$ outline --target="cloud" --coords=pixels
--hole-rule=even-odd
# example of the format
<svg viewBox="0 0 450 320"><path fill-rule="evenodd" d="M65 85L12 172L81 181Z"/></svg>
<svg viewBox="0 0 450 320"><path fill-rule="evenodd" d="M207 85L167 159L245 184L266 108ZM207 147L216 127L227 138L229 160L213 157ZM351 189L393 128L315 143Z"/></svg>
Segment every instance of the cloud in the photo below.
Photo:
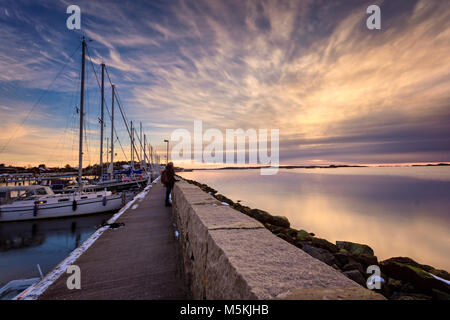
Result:
<svg viewBox="0 0 450 320"><path fill-rule="evenodd" d="M111 2L81 1L83 27L89 39L95 40L88 44L95 63L106 62L130 118L142 120L152 135L152 142L163 148L162 140L175 128L191 128L194 120L203 120L205 127L228 128L280 128L282 162L322 160L355 162L388 159L411 162L434 158L449 162L450 153L443 150L448 129L450 88L449 75L450 5L444 1L379 1L382 11L382 31L368 31L365 26L367 1L197 1L180 0L171 2L154 2L150 5L139 2ZM67 58L68 51L60 46L75 41L64 33L46 31L41 37L46 46L39 42L29 48L24 48L24 41L30 39L32 25L20 29L5 22L6 30L0 39L4 44L10 38L18 49L11 52L0 50L0 80L9 83L20 81L25 88L43 85L39 78L50 79L52 71ZM40 14L33 17L37 26L44 23ZM30 15L15 9L16 15L25 19ZM76 61L73 62L72 77L77 76ZM58 90L74 91L62 83ZM71 76L66 75L62 82L68 82ZM67 2L62 2L59 11Z"/></svg>

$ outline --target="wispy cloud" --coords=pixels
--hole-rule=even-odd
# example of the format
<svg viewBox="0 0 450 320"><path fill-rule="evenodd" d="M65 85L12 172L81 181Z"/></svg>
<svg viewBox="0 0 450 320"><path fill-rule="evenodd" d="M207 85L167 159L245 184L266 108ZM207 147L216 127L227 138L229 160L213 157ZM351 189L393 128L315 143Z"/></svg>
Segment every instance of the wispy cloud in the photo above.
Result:
<svg viewBox="0 0 450 320"><path fill-rule="evenodd" d="M450 37L450 5L444 1L380 1L383 22L381 31L369 31L365 27L367 1L192 1L179 0L166 2L114 2L80 1L84 33L94 41L89 44L95 63L106 62L131 118L142 120L151 132L153 143L158 144L176 127L191 128L193 119L203 120L206 126L221 128L280 128L282 163L306 162L314 160L355 162L400 161L450 161L450 153L443 147L448 144L450 105L450 59L448 53ZM5 88L15 82L22 88L43 88L67 56L77 37L66 30L46 28L65 16L66 0L53 8L45 1L42 13L29 12L20 2L6 7L10 15L0 21L5 28L0 39L1 44L13 43L13 50L0 50L0 81ZM73 80L77 75L76 60L74 66L55 90L73 91ZM13 16L29 23L21 28L9 19ZM44 30L37 40L31 39L37 30ZM42 18L51 15L50 23Z"/></svg>

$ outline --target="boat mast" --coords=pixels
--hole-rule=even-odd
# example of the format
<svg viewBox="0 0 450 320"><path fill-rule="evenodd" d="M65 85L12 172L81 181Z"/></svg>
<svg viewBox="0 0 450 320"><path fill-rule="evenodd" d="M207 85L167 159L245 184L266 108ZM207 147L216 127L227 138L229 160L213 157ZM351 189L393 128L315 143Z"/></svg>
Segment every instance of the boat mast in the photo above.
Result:
<svg viewBox="0 0 450 320"><path fill-rule="evenodd" d="M133 121L130 121L131 125L131 135L130 140L131 138L131 167L133 171L134 169L134 134Z"/></svg>
<svg viewBox="0 0 450 320"><path fill-rule="evenodd" d="M115 90L115 85L112 85L112 103L111 122L111 153L110 172L110 179L113 179L114 171L114 110Z"/></svg>
<svg viewBox="0 0 450 320"><path fill-rule="evenodd" d="M79 166L78 171L79 187L79 191L82 192L82 170L83 142L83 131L84 109L84 99L85 65L85 61L86 43L85 38L83 35L82 46L82 62L81 79L81 83L80 106L80 121L79 144Z"/></svg>
<svg viewBox="0 0 450 320"><path fill-rule="evenodd" d="M101 90L101 116L100 123L101 127L100 138L100 181L103 181L103 147L104 119L104 77L105 65L103 62L101 65L102 69Z"/></svg>
<svg viewBox="0 0 450 320"><path fill-rule="evenodd" d="M144 134L143 152L144 153L143 162L144 168L147 168L148 167L147 164L146 147L146 134Z"/></svg>
<svg viewBox="0 0 450 320"><path fill-rule="evenodd" d="M139 161L140 159L140 166L142 170L143 161L142 163L143 158L142 149L143 134L142 129L142 122L140 122L140 134L139 139L140 151L139 153L140 157ZM144 162L145 164L145 161Z"/></svg>

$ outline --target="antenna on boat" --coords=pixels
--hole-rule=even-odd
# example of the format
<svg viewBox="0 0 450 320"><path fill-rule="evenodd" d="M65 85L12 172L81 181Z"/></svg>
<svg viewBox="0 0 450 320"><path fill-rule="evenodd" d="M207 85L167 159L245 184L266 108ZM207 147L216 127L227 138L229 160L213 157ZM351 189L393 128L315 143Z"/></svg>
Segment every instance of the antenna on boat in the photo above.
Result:
<svg viewBox="0 0 450 320"><path fill-rule="evenodd" d="M83 141L83 131L84 109L84 102L85 68L85 64L86 44L86 40L83 35L82 46L82 62L81 77L80 110L80 121L79 144L79 166L78 171L79 187L79 191L82 192L82 175Z"/></svg>

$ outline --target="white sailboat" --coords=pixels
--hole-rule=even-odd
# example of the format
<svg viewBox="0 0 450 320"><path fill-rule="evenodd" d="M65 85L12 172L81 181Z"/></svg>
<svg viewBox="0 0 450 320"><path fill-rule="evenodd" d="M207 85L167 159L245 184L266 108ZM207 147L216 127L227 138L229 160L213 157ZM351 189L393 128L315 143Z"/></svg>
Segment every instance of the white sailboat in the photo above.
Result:
<svg viewBox="0 0 450 320"><path fill-rule="evenodd" d="M84 89L86 42L83 37L82 46L82 60L81 83L80 108L79 158L78 175L78 191L69 195L65 194L60 194L56 195L49 187L36 185L31 186L5 187L0 187L0 222L51 218L98 213L118 210L126 203L126 198L125 193L115 194L110 191L86 192L83 191L82 174L83 150L83 128L84 106Z"/></svg>
<svg viewBox="0 0 450 320"><path fill-rule="evenodd" d="M0 222L41 219L74 216L113 211L120 209L126 202L125 194L113 194L109 191L83 193L61 194L54 194L52 190L47 186L31 185L33 186L5 187L0 187Z"/></svg>

